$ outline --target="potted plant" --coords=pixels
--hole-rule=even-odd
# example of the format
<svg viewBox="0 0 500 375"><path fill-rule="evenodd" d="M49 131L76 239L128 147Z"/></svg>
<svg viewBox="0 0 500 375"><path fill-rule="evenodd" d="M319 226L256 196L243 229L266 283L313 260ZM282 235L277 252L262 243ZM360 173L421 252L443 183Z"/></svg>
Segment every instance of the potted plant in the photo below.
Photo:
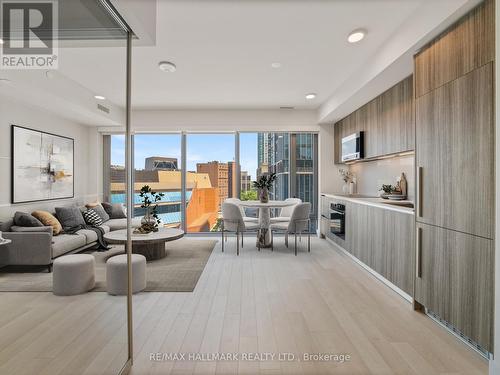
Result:
<svg viewBox="0 0 500 375"><path fill-rule="evenodd" d="M389 184L383 184L380 189L379 191L383 191L383 192L380 196L383 198L387 198L387 195L389 195L393 193L396 189L393 185Z"/></svg>
<svg viewBox="0 0 500 375"><path fill-rule="evenodd" d="M263 203L267 203L269 200L269 190L272 189L274 181L276 180L276 176L275 172L270 174L261 176L257 181L253 181L252 183L254 187L258 189L259 193L259 200Z"/></svg>
<svg viewBox="0 0 500 375"><path fill-rule="evenodd" d="M141 227L139 228L139 232L144 233L157 232L160 221L157 210L158 210L158 203L164 195L164 193L158 192L153 191L149 185L145 185L140 189L139 195L142 199L141 208L145 209L145 214L141 221Z"/></svg>

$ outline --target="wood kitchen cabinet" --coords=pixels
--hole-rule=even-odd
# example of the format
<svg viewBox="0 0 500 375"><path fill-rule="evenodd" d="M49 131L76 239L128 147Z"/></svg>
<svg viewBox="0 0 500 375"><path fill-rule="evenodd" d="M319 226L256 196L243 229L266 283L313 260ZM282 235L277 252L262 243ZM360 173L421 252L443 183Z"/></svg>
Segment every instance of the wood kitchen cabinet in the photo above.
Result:
<svg viewBox="0 0 500 375"><path fill-rule="evenodd" d="M415 281L415 300L442 318L449 322L464 334L475 341L488 351L493 353L493 328L494 244L492 240L429 225L418 223L417 228L417 260L419 264Z"/></svg>
<svg viewBox="0 0 500 375"><path fill-rule="evenodd" d="M417 221L488 238L493 238L494 230L494 157L495 152L494 135L493 63L490 63L421 97L416 100L416 138L417 194Z"/></svg>
<svg viewBox="0 0 500 375"><path fill-rule="evenodd" d="M413 215L377 207L349 202L346 208L346 232L345 249L362 262L408 294L413 296L414 262L414 219Z"/></svg>
<svg viewBox="0 0 500 375"><path fill-rule="evenodd" d="M417 98L455 79L468 73L477 68L494 60L495 54L494 44L495 40L495 20L494 0L485 0L482 4L469 13L441 37L436 39L415 56L415 94Z"/></svg>
<svg viewBox="0 0 500 375"><path fill-rule="evenodd" d="M341 133L343 128L342 124L342 120L340 121L334 125L334 163L336 164L340 164L342 163L341 154L341 140L342 138Z"/></svg>
<svg viewBox="0 0 500 375"><path fill-rule="evenodd" d="M379 123L380 131L378 143L382 145L382 149L378 154L391 154L414 149L414 112L413 89L413 77L412 75L381 95L380 99L381 103L381 107Z"/></svg>
<svg viewBox="0 0 500 375"><path fill-rule="evenodd" d="M486 0L415 55L416 167L417 172L416 217L417 236L416 247L417 270L415 280L415 300L488 351L493 353L493 348L494 232L495 173L494 168L495 143L494 118L494 0Z"/></svg>
<svg viewBox="0 0 500 375"><path fill-rule="evenodd" d="M414 112L413 89L413 75L405 79L335 124L334 133L336 151L335 158L335 163L341 163L341 142L342 138L360 131L364 131L364 144L365 158L375 158L387 155L414 150Z"/></svg>

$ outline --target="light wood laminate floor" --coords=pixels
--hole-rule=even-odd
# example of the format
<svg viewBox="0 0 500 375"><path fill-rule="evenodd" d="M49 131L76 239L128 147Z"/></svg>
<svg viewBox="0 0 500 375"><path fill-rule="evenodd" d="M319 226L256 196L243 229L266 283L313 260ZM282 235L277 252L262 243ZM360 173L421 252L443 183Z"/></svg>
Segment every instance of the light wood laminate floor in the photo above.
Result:
<svg viewBox="0 0 500 375"><path fill-rule="evenodd" d="M247 238L245 246L237 258L234 239L230 238L223 254L218 243L193 293L143 293L134 296L134 341L135 361L131 374L364 374L487 374L487 362L425 316L413 311L410 304L324 240L313 238L311 254L302 250L296 258L285 246L282 238L276 240L274 253L267 249L257 252L253 239ZM48 293L2 293L0 317L0 374L108 374L116 370L116 363L124 348L123 303L103 293L90 293L83 296L64 298L65 303ZM293 353L299 358L304 353L342 353L351 355L350 362L258 361L150 361L151 353Z"/></svg>

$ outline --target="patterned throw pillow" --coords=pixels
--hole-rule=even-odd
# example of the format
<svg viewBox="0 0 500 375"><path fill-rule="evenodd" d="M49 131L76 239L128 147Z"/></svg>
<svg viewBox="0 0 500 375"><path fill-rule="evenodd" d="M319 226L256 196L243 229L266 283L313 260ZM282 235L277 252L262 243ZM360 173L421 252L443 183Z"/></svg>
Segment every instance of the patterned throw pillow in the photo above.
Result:
<svg viewBox="0 0 500 375"><path fill-rule="evenodd" d="M99 215L94 209L87 209L89 210L83 212L83 216L85 221L87 224L95 227L100 226L103 222L103 220Z"/></svg>

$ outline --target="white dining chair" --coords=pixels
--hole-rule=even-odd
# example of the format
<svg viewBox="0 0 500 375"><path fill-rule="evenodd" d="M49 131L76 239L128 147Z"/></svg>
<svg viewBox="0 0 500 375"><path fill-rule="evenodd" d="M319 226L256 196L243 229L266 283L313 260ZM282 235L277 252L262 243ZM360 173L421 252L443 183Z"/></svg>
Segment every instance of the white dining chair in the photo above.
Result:
<svg viewBox="0 0 500 375"><path fill-rule="evenodd" d="M242 215L244 222L257 223L259 221L258 217L253 217L247 216L245 209L241 204L241 200L237 198L226 198L224 202L232 203L233 204L237 205Z"/></svg>
<svg viewBox="0 0 500 375"><path fill-rule="evenodd" d="M297 234L301 235L303 232L307 232L308 236L308 252L310 252L310 219L311 203L301 203L293 207L294 209L289 222L278 222L270 224L271 238L271 249L274 250L274 231L285 231L285 244L288 248L288 234L294 234L295 240L295 255L297 255Z"/></svg>
<svg viewBox="0 0 500 375"><path fill-rule="evenodd" d="M244 232L253 231L257 232L260 228L259 223L245 222L238 206L226 201L222 205L222 225L221 229L222 241L222 252L224 252L224 244L225 240L224 236L225 232L236 232L237 251L237 255L239 255L240 242L239 239L241 233L241 246L243 247L243 237ZM260 244L258 249L260 252Z"/></svg>
<svg viewBox="0 0 500 375"><path fill-rule="evenodd" d="M282 222L288 223L289 222L295 207L299 204L302 203L302 200L298 198L288 198L284 200L286 201L284 202L290 202L294 204L292 205L281 208L279 215L270 219L271 223L275 223Z"/></svg>

